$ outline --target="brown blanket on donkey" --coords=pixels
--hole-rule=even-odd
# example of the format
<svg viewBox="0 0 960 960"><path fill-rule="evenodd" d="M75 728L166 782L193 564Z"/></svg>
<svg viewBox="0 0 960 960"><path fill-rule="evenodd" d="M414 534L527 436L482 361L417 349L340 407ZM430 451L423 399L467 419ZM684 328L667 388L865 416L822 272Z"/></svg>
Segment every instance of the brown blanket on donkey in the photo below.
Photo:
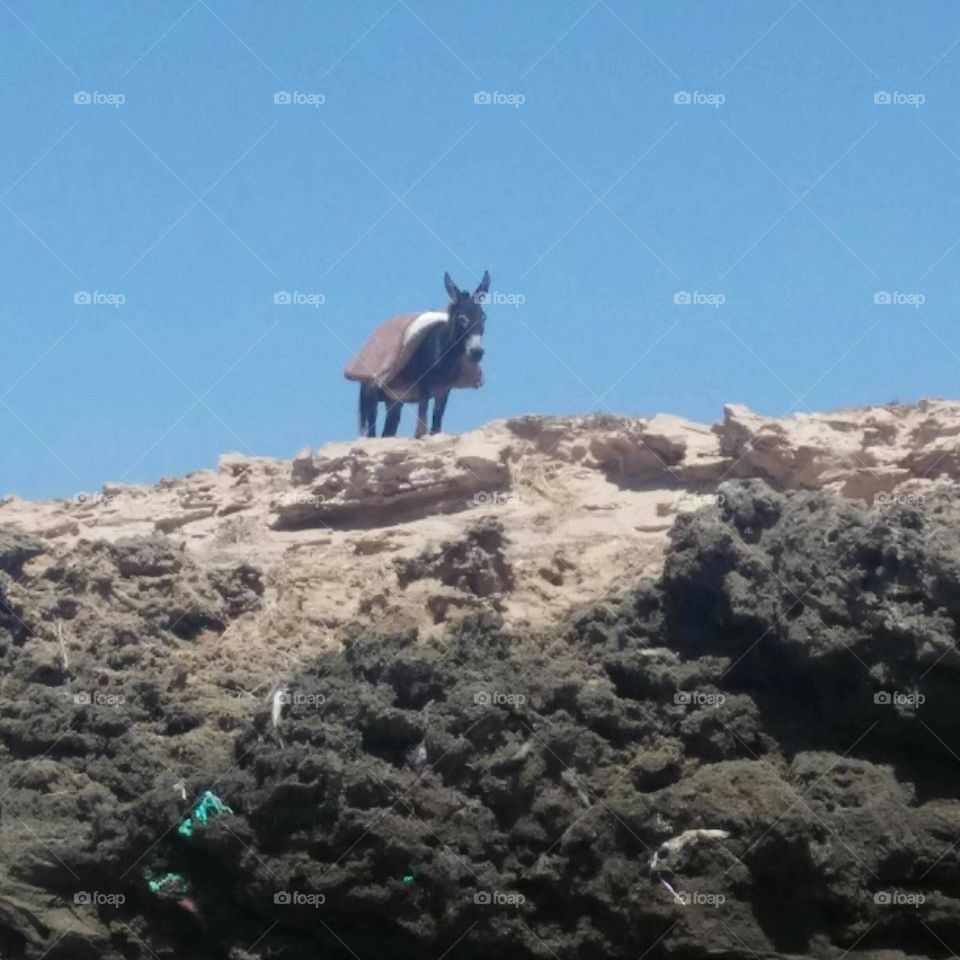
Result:
<svg viewBox="0 0 960 960"><path fill-rule="evenodd" d="M351 380L383 387L392 381L410 358L423 337L431 328L426 326L419 337L415 337L405 344L404 336L408 328L421 314L416 313L397 316L380 324L353 359L344 368L344 377ZM456 388L479 388L483 383L483 374L480 365L463 357L460 375L452 386Z"/></svg>

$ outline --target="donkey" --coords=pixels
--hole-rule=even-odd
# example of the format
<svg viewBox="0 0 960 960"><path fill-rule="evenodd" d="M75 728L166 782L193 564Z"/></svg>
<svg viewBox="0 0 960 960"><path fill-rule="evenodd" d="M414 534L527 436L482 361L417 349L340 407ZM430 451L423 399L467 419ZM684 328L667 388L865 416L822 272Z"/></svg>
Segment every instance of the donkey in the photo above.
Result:
<svg viewBox="0 0 960 960"><path fill-rule="evenodd" d="M430 434L439 434L450 390L454 388L482 386L482 374L478 365L484 354L482 342L485 319L483 307L490 285L490 272L486 272L473 294L458 288L447 272L443 280L450 300L446 310L404 315L382 323L345 370L346 378L360 381L359 422L361 435L375 438L379 403L385 403L387 410L382 436L391 437L397 434L403 403L418 403L418 417L415 435L418 439L426 433L429 401L434 400Z"/></svg>

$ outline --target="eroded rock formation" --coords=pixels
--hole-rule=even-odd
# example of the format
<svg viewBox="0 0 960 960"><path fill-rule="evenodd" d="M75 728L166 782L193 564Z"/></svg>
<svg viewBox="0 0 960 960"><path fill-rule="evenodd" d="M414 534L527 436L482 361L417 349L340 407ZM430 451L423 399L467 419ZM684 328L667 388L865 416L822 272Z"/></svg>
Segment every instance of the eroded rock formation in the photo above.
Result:
<svg viewBox="0 0 960 960"><path fill-rule="evenodd" d="M960 945L960 725L954 703L960 668L960 497L953 474L960 407L937 402L772 422L733 408L714 431L673 418L516 419L461 438L344 445L284 462L226 458L218 471L70 503L5 502L0 511L0 951L3 958L290 958L310 955L611 958L944 957ZM337 510L280 519L295 493L311 509L337 502ZM222 803L206 821L191 812L210 790ZM463 480L467 459L489 486Z"/></svg>

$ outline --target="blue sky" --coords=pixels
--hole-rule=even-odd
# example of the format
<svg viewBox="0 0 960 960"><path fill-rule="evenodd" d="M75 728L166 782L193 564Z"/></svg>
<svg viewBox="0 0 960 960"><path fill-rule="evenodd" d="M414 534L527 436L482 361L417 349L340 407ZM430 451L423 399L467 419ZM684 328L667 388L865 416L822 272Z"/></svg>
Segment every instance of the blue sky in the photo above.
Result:
<svg viewBox="0 0 960 960"><path fill-rule="evenodd" d="M0 331L0 494L70 496L109 481L146 482L212 465L224 450L288 457L301 446L355 436L356 388L342 379L341 368L376 323L396 313L444 306L443 271L467 287L489 268L499 300L488 308L484 390L453 395L445 425L454 432L518 413L671 412L714 421L730 401L773 415L957 393L960 242L960 7L950 2L763 0L682 2L392 0L48 4L37 0L0 0L0 118L5 134L0 159ZM279 290L311 295L321 304L274 304ZM300 102L274 103L281 90ZM408 407L400 433L413 431Z"/></svg>

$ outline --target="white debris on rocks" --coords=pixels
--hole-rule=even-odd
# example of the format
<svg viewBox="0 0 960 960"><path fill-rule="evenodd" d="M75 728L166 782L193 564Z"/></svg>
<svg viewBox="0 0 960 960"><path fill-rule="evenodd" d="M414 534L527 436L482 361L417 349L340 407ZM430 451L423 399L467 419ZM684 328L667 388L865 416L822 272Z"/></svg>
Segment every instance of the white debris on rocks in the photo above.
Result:
<svg viewBox="0 0 960 960"><path fill-rule="evenodd" d="M652 872L658 872L666 866L668 861L685 848L702 840L717 841L727 839L729 835L728 831L717 829L690 829L662 843L652 856L650 862L650 868Z"/></svg>
<svg viewBox="0 0 960 960"><path fill-rule="evenodd" d="M687 902L665 878L661 875L660 871L665 868L669 868L669 863L680 851L703 840L716 841L727 839L729 835L728 831L717 829L690 829L662 843L652 856L649 863L651 873L670 894L678 905L685 906Z"/></svg>
<svg viewBox="0 0 960 960"><path fill-rule="evenodd" d="M280 737L278 729L281 720L284 705L289 702L289 693L287 685L281 685L275 689L270 698L271 704L271 719L273 728L277 731L278 738ZM280 741L282 747L282 738Z"/></svg>

